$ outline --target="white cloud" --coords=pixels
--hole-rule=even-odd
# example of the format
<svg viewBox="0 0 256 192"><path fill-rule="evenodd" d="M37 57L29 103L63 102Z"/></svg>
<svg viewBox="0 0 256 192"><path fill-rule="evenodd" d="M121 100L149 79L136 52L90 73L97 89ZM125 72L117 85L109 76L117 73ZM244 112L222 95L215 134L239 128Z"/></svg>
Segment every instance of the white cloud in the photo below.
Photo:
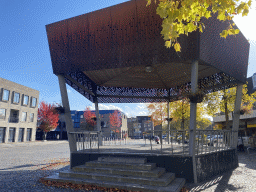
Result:
<svg viewBox="0 0 256 192"><path fill-rule="evenodd" d="M115 109L123 112L123 109L117 106L111 104L105 105L107 104L99 104L99 110L115 110Z"/></svg>
<svg viewBox="0 0 256 192"><path fill-rule="evenodd" d="M138 111L138 116L144 116L148 115L146 111L140 111L139 113Z"/></svg>
<svg viewBox="0 0 256 192"><path fill-rule="evenodd" d="M118 110L124 113L128 118L132 117L141 116L147 116L148 114L148 112L145 104L144 103L132 104L104 104L100 103L99 106L99 110ZM95 106L94 103L89 103L91 104L87 105L90 109L91 110L95 110ZM79 107L80 111L83 111L86 110L80 107Z"/></svg>

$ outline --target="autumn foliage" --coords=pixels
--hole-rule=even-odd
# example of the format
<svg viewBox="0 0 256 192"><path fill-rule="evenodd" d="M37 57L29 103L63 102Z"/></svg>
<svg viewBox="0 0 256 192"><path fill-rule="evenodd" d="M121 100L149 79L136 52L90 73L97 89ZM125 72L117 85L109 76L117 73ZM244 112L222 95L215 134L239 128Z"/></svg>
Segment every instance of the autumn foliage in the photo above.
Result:
<svg viewBox="0 0 256 192"><path fill-rule="evenodd" d="M43 101L41 101L39 105L38 112L38 122L40 122L41 123L39 127L37 128L39 128L46 133L56 128L58 124L59 116L59 115L55 109L55 107L58 107L54 104L48 104L47 102Z"/></svg>
<svg viewBox="0 0 256 192"><path fill-rule="evenodd" d="M96 118L95 112L93 112L88 108L90 107L86 107L86 110L84 112L84 117L87 124L89 124L89 125L94 127L96 124L95 118Z"/></svg>
<svg viewBox="0 0 256 192"><path fill-rule="evenodd" d="M220 33L220 37L226 38L229 35L235 35L239 33L239 29L236 29L231 21L234 17L236 15L241 13L243 17L249 13L249 9L251 6L252 0L244 1L246 0L162 0L158 1L154 1L157 5L156 13L162 18L162 29L161 33L165 41L165 46L168 48L173 47L177 52L181 51L181 46L177 39L182 35L188 35L190 33L198 30L202 33L205 27L203 20L203 18L209 18L215 15L219 21L228 21L228 26ZM150 5L152 0L146 0L148 6Z"/></svg>
<svg viewBox="0 0 256 192"><path fill-rule="evenodd" d="M109 122L111 126L111 128L115 131L113 132L119 133L119 129L116 128L118 128L122 125L122 121L120 111L119 113L116 109L114 112L115 113L110 114L109 117Z"/></svg>
<svg viewBox="0 0 256 192"><path fill-rule="evenodd" d="M152 103L148 105L147 104L147 108L148 110L151 115L151 119L154 123L154 126L159 125L161 125L164 121L166 117L167 113L167 108L166 103Z"/></svg>

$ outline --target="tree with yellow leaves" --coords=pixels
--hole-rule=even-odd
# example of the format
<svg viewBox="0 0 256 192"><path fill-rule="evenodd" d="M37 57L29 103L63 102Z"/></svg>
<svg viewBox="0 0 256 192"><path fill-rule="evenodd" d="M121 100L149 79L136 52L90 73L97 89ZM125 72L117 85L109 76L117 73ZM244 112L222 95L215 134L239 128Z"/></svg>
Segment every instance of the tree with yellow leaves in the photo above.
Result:
<svg viewBox="0 0 256 192"><path fill-rule="evenodd" d="M162 0L156 1L154 2L158 4L156 12L163 20L162 25L162 29L161 33L163 36L165 41L165 45L167 48L174 47L175 51L180 51L181 47L178 41L178 37L183 34L188 35L188 33L198 30L202 33L204 28L204 23L202 22L202 18L210 18L214 13L218 13L217 19L221 21L232 20L235 15L242 13L242 16L246 16L249 12L249 8L251 7L252 0L245 1L241 0ZM239 33L239 29L234 29L232 23L228 28L224 30L220 33L220 36L225 38L229 35L234 35ZM151 0L147 0L147 6L151 4Z"/></svg>
<svg viewBox="0 0 256 192"><path fill-rule="evenodd" d="M172 122L172 126L178 129L184 130L189 129L190 117L190 103L188 99L187 98L183 98L183 99L178 101L172 102L170 104L170 113L172 118L173 118ZM197 113L196 118L197 122L196 125L197 129L204 129L210 125L211 123L209 119L205 117L206 115L206 113L204 105L200 103L198 103L197 106Z"/></svg>
<svg viewBox="0 0 256 192"><path fill-rule="evenodd" d="M204 99L204 103L206 104L206 111L208 115L212 116L216 116L216 114L220 112L224 112L225 116L225 120L226 122L224 128L228 129L229 113L233 113L236 96L236 87L232 87L234 88L225 89L220 91L207 94ZM256 92L255 92L250 95L248 93L247 84L243 84L242 95L241 109L240 113L243 114L250 114L252 110L253 106L253 105L256 101Z"/></svg>
<svg viewBox="0 0 256 192"><path fill-rule="evenodd" d="M170 103L170 115L173 119L171 123L174 128L180 130L185 130L189 129L190 109L190 104L188 99L184 97L180 100L173 102ZM154 123L154 125L161 125L166 121L165 119L167 116L167 103L152 103L146 106L151 116L151 119ZM200 129L204 129L207 127L211 124L210 120L205 117L206 113L205 108L202 103L201 105L200 102L197 106L197 128Z"/></svg>

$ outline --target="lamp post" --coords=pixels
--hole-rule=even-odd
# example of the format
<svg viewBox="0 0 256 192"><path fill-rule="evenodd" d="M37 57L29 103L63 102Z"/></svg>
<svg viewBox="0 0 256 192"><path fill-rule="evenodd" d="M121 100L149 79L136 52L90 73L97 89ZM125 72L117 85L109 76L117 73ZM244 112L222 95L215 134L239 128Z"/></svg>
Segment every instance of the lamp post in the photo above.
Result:
<svg viewBox="0 0 256 192"><path fill-rule="evenodd" d="M173 118L168 118L170 117L166 118L166 119L168 122L168 145L170 141L170 122L171 122Z"/></svg>

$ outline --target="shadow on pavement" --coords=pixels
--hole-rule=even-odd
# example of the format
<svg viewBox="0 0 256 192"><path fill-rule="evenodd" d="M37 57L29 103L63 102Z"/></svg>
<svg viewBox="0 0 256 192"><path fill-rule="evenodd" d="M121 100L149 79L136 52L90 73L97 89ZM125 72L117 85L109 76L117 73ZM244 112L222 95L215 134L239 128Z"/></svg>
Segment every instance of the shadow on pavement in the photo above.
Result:
<svg viewBox="0 0 256 192"><path fill-rule="evenodd" d="M256 151L250 151L248 155L247 151L245 152L238 152L238 159L239 163L244 164L247 168L256 170Z"/></svg>
<svg viewBox="0 0 256 192"><path fill-rule="evenodd" d="M212 179L196 184L190 183L185 185L186 187L190 189L191 192L199 192L204 191L209 188L215 185L217 186L214 191L216 192L231 191L239 191L243 188L239 187L235 187L234 185L228 183L233 171L229 171L225 173L212 178Z"/></svg>

